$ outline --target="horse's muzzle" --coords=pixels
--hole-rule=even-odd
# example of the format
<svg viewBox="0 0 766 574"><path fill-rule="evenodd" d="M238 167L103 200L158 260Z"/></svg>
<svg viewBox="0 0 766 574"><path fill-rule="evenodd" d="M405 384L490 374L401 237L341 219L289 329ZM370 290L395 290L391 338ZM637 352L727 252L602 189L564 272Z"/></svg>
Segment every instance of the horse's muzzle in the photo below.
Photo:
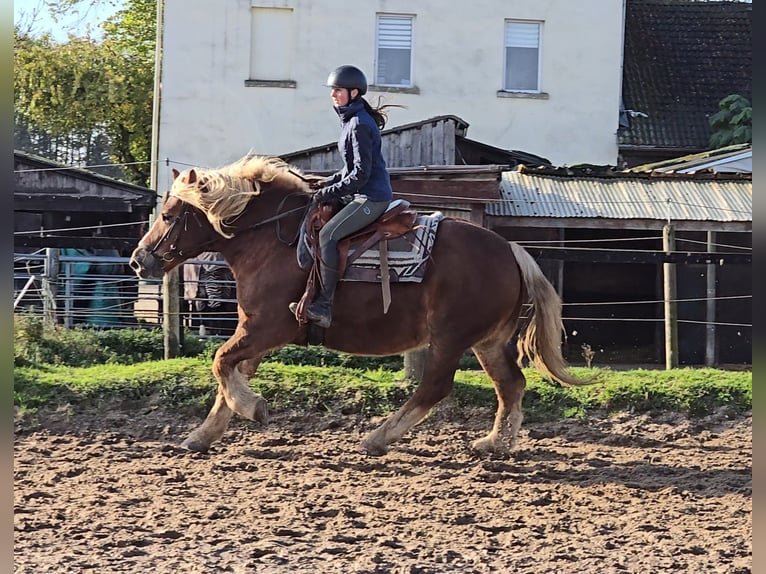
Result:
<svg viewBox="0 0 766 574"><path fill-rule="evenodd" d="M156 278L161 278L164 272L162 261L147 250L146 248L139 246L133 252L130 259L129 264L139 278L143 279Z"/></svg>

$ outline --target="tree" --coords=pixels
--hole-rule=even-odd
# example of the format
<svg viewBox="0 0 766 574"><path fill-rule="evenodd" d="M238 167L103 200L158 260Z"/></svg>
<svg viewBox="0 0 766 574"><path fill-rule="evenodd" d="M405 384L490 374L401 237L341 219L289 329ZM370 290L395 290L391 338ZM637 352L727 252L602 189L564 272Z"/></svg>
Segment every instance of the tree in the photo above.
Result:
<svg viewBox="0 0 766 574"><path fill-rule="evenodd" d="M123 178L138 185L148 185L150 172L156 0L126 0L123 8L102 24L103 40L97 41L89 37L80 38L70 35L67 42L58 43L46 35L35 37L16 28L14 32L14 92L15 146L64 163L79 165L104 163L106 149L111 161L120 165ZM53 3L58 9L97 0L60 0Z"/></svg>
<svg viewBox="0 0 766 574"><path fill-rule="evenodd" d="M709 118L711 129L710 148L715 149L734 144L752 142L752 108L749 101L741 95L732 94L722 99L719 103L719 111Z"/></svg>

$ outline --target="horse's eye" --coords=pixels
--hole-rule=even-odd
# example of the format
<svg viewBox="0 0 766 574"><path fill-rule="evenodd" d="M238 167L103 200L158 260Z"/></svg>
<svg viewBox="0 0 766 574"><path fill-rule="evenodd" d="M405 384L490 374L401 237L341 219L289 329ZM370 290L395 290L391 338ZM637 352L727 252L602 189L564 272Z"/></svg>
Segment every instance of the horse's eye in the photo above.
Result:
<svg viewBox="0 0 766 574"><path fill-rule="evenodd" d="M162 213L162 216L161 216L164 223L169 223L172 221L173 217L173 216L167 213Z"/></svg>

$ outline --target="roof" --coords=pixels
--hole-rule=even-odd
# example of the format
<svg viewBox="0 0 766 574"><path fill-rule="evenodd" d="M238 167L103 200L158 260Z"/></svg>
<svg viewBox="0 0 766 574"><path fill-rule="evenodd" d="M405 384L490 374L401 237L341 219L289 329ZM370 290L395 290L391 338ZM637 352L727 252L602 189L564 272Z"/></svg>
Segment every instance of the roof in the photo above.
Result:
<svg viewBox="0 0 766 574"><path fill-rule="evenodd" d="M95 249L99 248L118 249L128 252L134 248L149 215L156 206L157 196L153 190L125 182L84 169L66 165L15 149L13 198L14 220L14 249L29 249L42 247Z"/></svg>
<svg viewBox="0 0 766 574"><path fill-rule="evenodd" d="M84 169L63 164L26 152L14 149L14 193L22 197L28 194L41 195L49 193L56 193L60 196L77 192L85 196L92 195L104 199L117 199L136 202L140 205L155 206L157 194L154 190L136 185ZM85 183L75 191L76 180ZM57 206L55 202L49 206L49 210L55 210Z"/></svg>
<svg viewBox="0 0 766 574"><path fill-rule="evenodd" d="M679 221L736 222L752 225L752 178L737 174L680 175L654 172L642 173L609 171L593 172L587 176L567 168L526 168L522 166L516 170L503 172L501 182L501 202L486 205L486 214L492 216L540 218L581 218L594 219Z"/></svg>
<svg viewBox="0 0 766 574"><path fill-rule="evenodd" d="M389 167L420 165L434 165L436 161L445 161L447 165L463 162L469 165L504 164L508 166L515 166L521 163L529 165L550 165L550 160L524 151L504 149L466 138L469 123L456 115L441 115L414 122L400 125L381 131L384 157L388 148L394 148L392 154L386 160ZM292 163L304 161L309 157L317 157L330 152L337 154L337 141L280 155L283 160ZM408 153L406 149L414 146L422 149ZM455 129L446 129L438 124L451 124ZM338 163L334 162L333 171L338 168ZM433 148L436 152L430 153Z"/></svg>
<svg viewBox="0 0 766 574"><path fill-rule="evenodd" d="M693 152L708 149L710 136L709 117L718 111L720 100L731 94L740 94L752 102L752 4L745 2L702 2L686 0L628 0L626 8L623 83L623 104L625 111L622 122L629 124L618 131L619 147L647 146Z"/></svg>
<svg viewBox="0 0 766 574"><path fill-rule="evenodd" d="M632 167L630 171L651 171L689 173L707 170L715 172L729 172L752 173L752 144L737 144L696 154L692 154L678 158Z"/></svg>
<svg viewBox="0 0 766 574"><path fill-rule="evenodd" d="M433 124L449 120L455 124L455 135L464 136L469 125L465 120L453 115L442 115L415 122L400 125L381 131L381 136L384 137L387 135L400 133L407 130L418 129L424 125L429 124ZM289 162L300 156L307 155L317 152L323 152L329 149L334 149L338 146L336 141L279 155L282 159Z"/></svg>

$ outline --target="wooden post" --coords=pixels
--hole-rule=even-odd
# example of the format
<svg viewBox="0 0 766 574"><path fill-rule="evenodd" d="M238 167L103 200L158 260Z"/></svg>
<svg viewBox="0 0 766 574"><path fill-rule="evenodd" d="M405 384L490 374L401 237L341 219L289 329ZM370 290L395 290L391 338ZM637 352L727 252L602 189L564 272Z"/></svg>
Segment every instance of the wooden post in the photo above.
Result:
<svg viewBox="0 0 766 574"><path fill-rule="evenodd" d="M676 283L676 267L674 263L663 263L664 281L664 310L665 332L665 347L666 369L678 368L678 349ZM663 249L667 254L675 250L675 239L674 226L668 222L663 228Z"/></svg>
<svg viewBox="0 0 766 574"><path fill-rule="evenodd" d="M178 357L181 351L180 302L179 272L177 268L164 275L162 289L163 311L163 323L164 355L166 359ZM156 8L155 69L153 93L153 100L151 154L152 158L150 178L150 188L157 191L158 183L159 148L161 97L162 59L164 20L164 0L158 0ZM155 212L155 217L159 214L164 196L158 192L158 200Z"/></svg>
<svg viewBox="0 0 766 574"><path fill-rule="evenodd" d="M179 291L179 275L178 268L176 268L164 274L163 281L163 325L164 355L165 359L174 358L180 356L181 342Z"/></svg>
<svg viewBox="0 0 766 574"><path fill-rule="evenodd" d="M705 366L712 367L717 364L716 341L716 327L715 323L716 317L716 281L717 275L715 263L708 263L706 271L706 336L705 359ZM716 247L715 242L717 234L713 231L707 231L707 251L710 253L714 252Z"/></svg>
<svg viewBox="0 0 766 574"><path fill-rule="evenodd" d="M555 266L554 285L561 300L563 301L564 268L564 260L555 260ZM565 237L565 232L564 228L559 228L555 232L559 241L559 246L563 248L565 245L564 241Z"/></svg>
<svg viewBox="0 0 766 574"><path fill-rule="evenodd" d="M477 225L484 227L485 225L485 204L475 204L471 204L471 209L469 217L469 221Z"/></svg>
<svg viewBox="0 0 766 574"><path fill-rule="evenodd" d="M72 263L70 263L65 265L64 278L64 325L66 328L70 328L74 325L73 318L73 312L74 278L72 270Z"/></svg>
<svg viewBox="0 0 766 574"><path fill-rule="evenodd" d="M44 268L42 280L42 293L43 313L44 321L51 325L55 325L57 320L56 313L57 301L56 303L59 268L59 250L56 248L46 248L45 253Z"/></svg>

